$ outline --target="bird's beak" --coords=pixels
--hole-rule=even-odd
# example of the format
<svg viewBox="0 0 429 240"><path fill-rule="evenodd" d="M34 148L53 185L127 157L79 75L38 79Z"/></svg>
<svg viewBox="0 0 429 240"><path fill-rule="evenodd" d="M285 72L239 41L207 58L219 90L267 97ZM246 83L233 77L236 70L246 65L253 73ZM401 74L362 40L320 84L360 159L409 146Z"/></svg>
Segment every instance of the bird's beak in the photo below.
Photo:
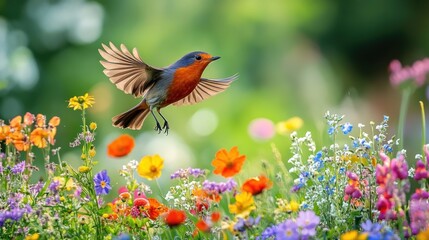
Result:
<svg viewBox="0 0 429 240"><path fill-rule="evenodd" d="M218 56L213 56L215 57L211 57L210 60L210 61L214 61L220 59L220 57Z"/></svg>

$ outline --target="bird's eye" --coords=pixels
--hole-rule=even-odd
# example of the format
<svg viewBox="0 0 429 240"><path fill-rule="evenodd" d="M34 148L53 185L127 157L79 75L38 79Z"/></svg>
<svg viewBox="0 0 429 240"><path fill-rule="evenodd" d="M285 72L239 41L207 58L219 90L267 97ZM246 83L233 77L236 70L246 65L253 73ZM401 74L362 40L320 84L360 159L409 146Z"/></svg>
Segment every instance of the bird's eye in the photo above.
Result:
<svg viewBox="0 0 429 240"><path fill-rule="evenodd" d="M199 55L198 55L196 56L195 57L196 60L201 60L203 58Z"/></svg>

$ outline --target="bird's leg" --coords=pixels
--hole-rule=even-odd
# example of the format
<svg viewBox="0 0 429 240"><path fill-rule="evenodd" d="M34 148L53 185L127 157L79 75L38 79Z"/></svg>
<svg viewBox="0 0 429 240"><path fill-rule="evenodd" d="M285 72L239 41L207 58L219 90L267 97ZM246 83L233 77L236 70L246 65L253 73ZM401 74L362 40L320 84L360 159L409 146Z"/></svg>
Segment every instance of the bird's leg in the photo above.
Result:
<svg viewBox="0 0 429 240"><path fill-rule="evenodd" d="M150 106L150 111L152 115L156 122L156 125L154 129L156 131L158 131L158 133L161 133L162 129L160 124L155 115L153 112L153 108L151 107Z"/></svg>
<svg viewBox="0 0 429 240"><path fill-rule="evenodd" d="M157 110L160 116L163 118L164 122L163 129L164 129L164 133L167 135L168 135L169 125L167 120L166 119L161 113L159 108L157 108Z"/></svg>

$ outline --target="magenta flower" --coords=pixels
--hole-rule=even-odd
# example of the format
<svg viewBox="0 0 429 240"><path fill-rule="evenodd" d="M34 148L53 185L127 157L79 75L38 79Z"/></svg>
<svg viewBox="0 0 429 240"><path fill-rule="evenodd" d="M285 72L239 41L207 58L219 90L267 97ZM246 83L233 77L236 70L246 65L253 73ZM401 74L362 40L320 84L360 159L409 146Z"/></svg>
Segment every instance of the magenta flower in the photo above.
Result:
<svg viewBox="0 0 429 240"><path fill-rule="evenodd" d="M403 67L399 60L394 60L389 64L389 69L391 73L390 77L390 81L393 86L399 85L407 80L414 79L416 84L419 86L423 85L425 81L426 75L429 71L429 57L421 60L414 62L412 66Z"/></svg>
<svg viewBox="0 0 429 240"><path fill-rule="evenodd" d="M107 195L109 192L111 188L110 183L110 179L108 175L107 174L107 170L103 170L95 175L93 180L95 185L95 190L97 195Z"/></svg>
<svg viewBox="0 0 429 240"><path fill-rule="evenodd" d="M411 199L412 200L425 200L429 199L429 192L428 192L423 189L416 189L414 194L412 194Z"/></svg>
<svg viewBox="0 0 429 240"><path fill-rule="evenodd" d="M421 231L425 230L429 224L429 203L425 200L411 200L409 213L410 215L410 219L411 223L410 225L412 234L415 235L419 233Z"/></svg>
<svg viewBox="0 0 429 240"><path fill-rule="evenodd" d="M403 180L408 178L408 168L407 164L403 155L399 155L398 157L391 160L391 167L393 174L395 178Z"/></svg>
<svg viewBox="0 0 429 240"><path fill-rule="evenodd" d="M414 179L418 181L422 179L426 179L429 178L429 173L426 169L426 167L424 163L419 159L416 164L416 168L415 172Z"/></svg>

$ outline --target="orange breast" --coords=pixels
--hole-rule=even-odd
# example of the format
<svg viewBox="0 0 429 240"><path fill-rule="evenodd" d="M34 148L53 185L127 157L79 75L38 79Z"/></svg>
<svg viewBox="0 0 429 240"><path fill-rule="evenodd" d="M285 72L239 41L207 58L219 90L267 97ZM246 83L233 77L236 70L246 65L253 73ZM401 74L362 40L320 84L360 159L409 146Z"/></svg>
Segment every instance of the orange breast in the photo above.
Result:
<svg viewBox="0 0 429 240"><path fill-rule="evenodd" d="M177 69L175 72L173 80L168 90L167 97L166 102L165 100L164 106L175 102L185 97L191 93L195 88L199 82L202 74L206 66L199 64L194 64L189 66Z"/></svg>

